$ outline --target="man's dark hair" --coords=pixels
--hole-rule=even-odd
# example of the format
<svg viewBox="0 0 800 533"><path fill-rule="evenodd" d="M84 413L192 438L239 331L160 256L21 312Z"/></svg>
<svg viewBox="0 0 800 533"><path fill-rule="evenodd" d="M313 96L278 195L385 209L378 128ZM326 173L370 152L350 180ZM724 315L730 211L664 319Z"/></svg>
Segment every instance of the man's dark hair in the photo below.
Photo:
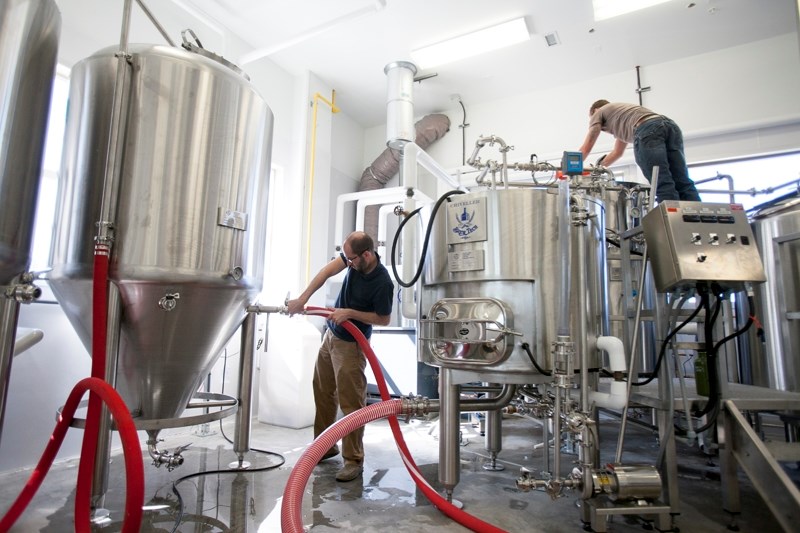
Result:
<svg viewBox="0 0 800 533"><path fill-rule="evenodd" d="M351 233L348 237L347 240L353 253L359 255L367 251L372 251L374 247L373 239L367 233L360 231Z"/></svg>
<svg viewBox="0 0 800 533"><path fill-rule="evenodd" d="M610 102L604 99L601 99L596 101L591 105L590 110L590 114L595 110L600 108L609 103Z"/></svg>

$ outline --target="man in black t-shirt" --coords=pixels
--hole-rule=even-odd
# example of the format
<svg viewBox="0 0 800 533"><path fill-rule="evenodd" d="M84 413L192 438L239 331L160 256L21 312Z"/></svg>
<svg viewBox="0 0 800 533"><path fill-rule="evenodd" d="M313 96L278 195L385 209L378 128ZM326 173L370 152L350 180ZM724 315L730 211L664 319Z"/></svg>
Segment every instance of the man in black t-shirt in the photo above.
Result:
<svg viewBox="0 0 800 533"><path fill-rule="evenodd" d="M367 382L365 374L366 361L363 352L341 323L350 320L369 340L373 325L384 326L389 324L392 310L394 287L390 276L374 249L373 239L367 234L359 231L350 234L343 243L342 252L319 271L299 297L288 302L288 314L302 313L308 300L330 278L348 268L334 308L327 320L327 329L318 353L313 380L313 387L316 412L314 424L314 438L335 422L338 407L346 415L365 406ZM351 481L362 474L364 456L362 427L342 438L343 468L335 475L338 481ZM340 453L336 445L323 455L323 461Z"/></svg>

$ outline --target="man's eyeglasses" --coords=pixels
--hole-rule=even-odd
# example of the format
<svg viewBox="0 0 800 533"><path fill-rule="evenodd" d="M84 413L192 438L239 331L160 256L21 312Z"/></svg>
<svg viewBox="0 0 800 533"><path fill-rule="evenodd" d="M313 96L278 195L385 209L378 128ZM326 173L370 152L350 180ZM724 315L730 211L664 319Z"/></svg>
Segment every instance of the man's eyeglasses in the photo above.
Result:
<svg viewBox="0 0 800 533"><path fill-rule="evenodd" d="M348 263L349 264L353 264L354 261L364 253L366 252L366 250L359 253L352 257L345 257Z"/></svg>

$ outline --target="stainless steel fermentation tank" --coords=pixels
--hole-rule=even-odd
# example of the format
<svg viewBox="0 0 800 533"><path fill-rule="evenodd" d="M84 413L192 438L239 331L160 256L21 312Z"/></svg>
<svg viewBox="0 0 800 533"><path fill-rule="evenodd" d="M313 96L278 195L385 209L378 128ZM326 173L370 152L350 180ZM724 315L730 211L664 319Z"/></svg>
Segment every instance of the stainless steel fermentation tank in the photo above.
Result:
<svg viewBox="0 0 800 533"><path fill-rule="evenodd" d="M800 351L800 282L797 277L800 270L800 194L794 193L758 207L751 216L751 223L768 281L754 286L755 313L763 325L763 337L752 327L748 334L750 356L742 365L752 373L743 372L746 381L754 385L795 392L800 390L800 361L797 355ZM740 316L746 317L749 311L743 308Z"/></svg>
<svg viewBox="0 0 800 533"><path fill-rule="evenodd" d="M0 199L2 203L0 210L0 433L2 428L20 302L36 296L37 289L19 284L21 275L30 267L32 239L53 78L55 71L61 22L61 16L54 1L3 0L0 4Z"/></svg>
<svg viewBox="0 0 800 533"><path fill-rule="evenodd" d="M526 342L540 367L547 372L553 368L551 349L557 338L561 280L561 255L559 243L559 194L555 188L502 188L453 196L444 211L437 214L433 224L419 303L419 360L435 366L478 373L484 381L496 383L537 383L551 380L536 370L522 346ZM590 367L599 367L596 339L602 333L606 314L604 208L602 202L578 191L572 195L572 208L586 212L585 224L572 226L570 230L570 271L569 329L581 349L586 351ZM586 283L583 298L578 297L581 278ZM574 369L581 369L576 359Z"/></svg>
<svg viewBox="0 0 800 533"><path fill-rule="evenodd" d="M246 307L262 290L268 178L270 167L273 114L242 72L217 56L167 46L130 45L129 78L124 91L121 167L109 276L120 296L119 347L115 386L139 421L179 417L246 314ZM91 288L94 242L101 209L117 65L116 48L107 48L82 61L72 69L70 95L51 279L51 287L88 350L91 339Z"/></svg>

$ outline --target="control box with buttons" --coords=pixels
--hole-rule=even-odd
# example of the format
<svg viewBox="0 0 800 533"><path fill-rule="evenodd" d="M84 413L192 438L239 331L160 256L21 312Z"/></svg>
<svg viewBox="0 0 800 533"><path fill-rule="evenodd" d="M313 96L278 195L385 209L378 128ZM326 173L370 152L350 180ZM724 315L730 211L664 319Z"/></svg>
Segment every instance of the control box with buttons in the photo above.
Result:
<svg viewBox="0 0 800 533"><path fill-rule="evenodd" d="M693 286L698 281L716 282L725 289L740 290L745 282L762 282L766 280L760 256L754 240L752 231L742 205L734 204L676 201L666 201L661 203L643 219L643 227L657 290L663 293L676 288Z"/></svg>

